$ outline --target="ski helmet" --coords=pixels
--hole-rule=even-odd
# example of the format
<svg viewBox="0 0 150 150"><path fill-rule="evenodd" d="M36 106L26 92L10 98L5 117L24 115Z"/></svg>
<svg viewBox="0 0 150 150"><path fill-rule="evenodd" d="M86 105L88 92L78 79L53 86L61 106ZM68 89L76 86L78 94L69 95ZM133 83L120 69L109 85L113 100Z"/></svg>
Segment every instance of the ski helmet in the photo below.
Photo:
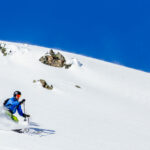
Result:
<svg viewBox="0 0 150 150"><path fill-rule="evenodd" d="M21 92L19 91L15 91L14 93L14 97L16 97L16 95L21 95Z"/></svg>

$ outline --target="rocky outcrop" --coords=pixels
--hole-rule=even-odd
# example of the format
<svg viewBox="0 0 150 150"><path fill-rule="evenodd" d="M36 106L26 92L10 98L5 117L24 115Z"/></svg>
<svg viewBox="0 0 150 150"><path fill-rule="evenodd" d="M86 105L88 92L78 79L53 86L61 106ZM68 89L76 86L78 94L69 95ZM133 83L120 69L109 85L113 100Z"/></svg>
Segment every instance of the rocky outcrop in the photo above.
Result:
<svg viewBox="0 0 150 150"><path fill-rule="evenodd" d="M13 48L10 48L10 45L4 43L0 43L0 51L3 55L4 56L11 55L12 54L12 50L11 49Z"/></svg>
<svg viewBox="0 0 150 150"><path fill-rule="evenodd" d="M42 87L48 89L48 90L52 90L53 88L52 84L50 87L45 80L41 79L38 81L41 83Z"/></svg>
<svg viewBox="0 0 150 150"><path fill-rule="evenodd" d="M56 55L52 49L51 51L44 56L42 56L39 60L43 63L47 65L53 66L56 67L64 67L64 65L66 61L64 57L61 53L58 52Z"/></svg>
<svg viewBox="0 0 150 150"><path fill-rule="evenodd" d="M7 51L5 47L5 45L1 44L0 45L0 50L3 55L3 56L7 56Z"/></svg>
<svg viewBox="0 0 150 150"><path fill-rule="evenodd" d="M52 90L53 89L53 85L48 85L46 81L42 79L39 80L35 81L37 80L33 80L33 83L40 82L43 88L45 88L49 90Z"/></svg>
<svg viewBox="0 0 150 150"><path fill-rule="evenodd" d="M66 64L66 61L64 56L60 53L59 52L55 54L55 53L51 48L50 52L46 53L46 55L41 57L41 58L38 60L44 64L49 65L55 67L60 67L58 68L65 67L67 69L72 65L70 64Z"/></svg>

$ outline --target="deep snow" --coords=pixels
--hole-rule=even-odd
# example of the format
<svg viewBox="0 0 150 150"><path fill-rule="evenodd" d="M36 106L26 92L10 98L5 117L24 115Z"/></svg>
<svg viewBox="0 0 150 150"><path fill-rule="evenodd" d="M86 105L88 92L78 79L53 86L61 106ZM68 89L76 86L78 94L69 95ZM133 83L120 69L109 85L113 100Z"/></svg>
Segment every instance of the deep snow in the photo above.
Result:
<svg viewBox="0 0 150 150"><path fill-rule="evenodd" d="M6 42L1 41L1 43L6 43L7 51L11 50L12 54L5 56L0 55L0 105L6 98L11 97L15 90L20 90L23 94L21 98L26 98L26 110L31 116L31 121L38 124L41 129L55 130L55 134L51 134L46 136L29 135L0 130L0 150L73 150L150 150L150 121L149 117L150 113L150 74L121 66L75 54L61 51L61 52L67 59L67 61L73 63L72 67L69 69L50 67L39 62L39 58L51 49L25 44ZM48 83L53 85L54 89L51 91L42 88L39 84L33 83L33 80L37 80L40 79L45 79ZM7 123L4 123L3 117L0 117L0 127L1 129L9 127ZM76 88L75 85L78 85L82 88Z"/></svg>

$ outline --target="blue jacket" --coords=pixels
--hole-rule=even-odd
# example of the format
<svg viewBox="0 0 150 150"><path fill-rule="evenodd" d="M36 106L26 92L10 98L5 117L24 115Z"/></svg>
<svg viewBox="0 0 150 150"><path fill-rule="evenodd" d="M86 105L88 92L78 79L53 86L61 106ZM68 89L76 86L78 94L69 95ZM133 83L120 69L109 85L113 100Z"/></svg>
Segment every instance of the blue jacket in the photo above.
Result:
<svg viewBox="0 0 150 150"><path fill-rule="evenodd" d="M19 102L15 97L13 97L9 99L5 105L6 108L12 112L10 113L14 113L12 114L16 113L16 109L17 110L20 116L23 116L23 114L20 103Z"/></svg>

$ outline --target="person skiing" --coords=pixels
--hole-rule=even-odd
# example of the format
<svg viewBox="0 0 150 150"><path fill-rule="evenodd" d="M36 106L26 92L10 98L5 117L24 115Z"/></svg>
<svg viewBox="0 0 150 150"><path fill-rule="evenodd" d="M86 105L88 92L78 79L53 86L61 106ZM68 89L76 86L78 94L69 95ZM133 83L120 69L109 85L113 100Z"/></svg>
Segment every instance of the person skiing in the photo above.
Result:
<svg viewBox="0 0 150 150"><path fill-rule="evenodd" d="M22 105L25 101L25 99L23 99L23 100L19 102L19 98L21 97L21 92L19 91L15 91L12 98L8 99L4 102L4 107L6 110L6 114L11 117L12 120L16 122L19 122L18 118L13 114L17 113L15 112L18 111L19 115L25 118L28 117L30 117L30 115L23 113L21 106L21 103Z"/></svg>

